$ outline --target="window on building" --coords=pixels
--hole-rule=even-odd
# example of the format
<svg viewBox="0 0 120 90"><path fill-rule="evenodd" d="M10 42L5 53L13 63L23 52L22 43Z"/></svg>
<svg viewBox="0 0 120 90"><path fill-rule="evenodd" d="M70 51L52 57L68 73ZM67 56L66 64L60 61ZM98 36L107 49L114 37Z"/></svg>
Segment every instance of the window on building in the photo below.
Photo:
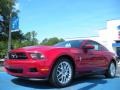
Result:
<svg viewBox="0 0 120 90"><path fill-rule="evenodd" d="M120 25L119 26L118 24L117 29L120 30Z"/></svg>

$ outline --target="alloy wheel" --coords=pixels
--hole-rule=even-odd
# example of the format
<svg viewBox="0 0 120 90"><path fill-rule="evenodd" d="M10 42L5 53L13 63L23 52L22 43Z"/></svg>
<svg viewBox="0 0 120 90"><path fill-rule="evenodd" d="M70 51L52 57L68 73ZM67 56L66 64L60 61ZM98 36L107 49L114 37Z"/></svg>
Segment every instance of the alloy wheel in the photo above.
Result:
<svg viewBox="0 0 120 90"><path fill-rule="evenodd" d="M71 79L72 77L72 68L70 64L68 62L64 61L60 63L57 68L56 75L59 83L64 84L68 83Z"/></svg>
<svg viewBox="0 0 120 90"><path fill-rule="evenodd" d="M115 76L116 70L115 64L113 63L111 63L110 68L110 72L111 76Z"/></svg>

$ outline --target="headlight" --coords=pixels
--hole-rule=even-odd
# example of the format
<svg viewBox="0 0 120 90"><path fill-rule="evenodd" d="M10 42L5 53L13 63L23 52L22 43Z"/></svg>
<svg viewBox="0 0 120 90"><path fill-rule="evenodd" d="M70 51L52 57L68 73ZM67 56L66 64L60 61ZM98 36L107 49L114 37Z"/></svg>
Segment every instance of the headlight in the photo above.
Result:
<svg viewBox="0 0 120 90"><path fill-rule="evenodd" d="M43 54L39 53L31 53L30 55L32 59L44 59L45 57Z"/></svg>

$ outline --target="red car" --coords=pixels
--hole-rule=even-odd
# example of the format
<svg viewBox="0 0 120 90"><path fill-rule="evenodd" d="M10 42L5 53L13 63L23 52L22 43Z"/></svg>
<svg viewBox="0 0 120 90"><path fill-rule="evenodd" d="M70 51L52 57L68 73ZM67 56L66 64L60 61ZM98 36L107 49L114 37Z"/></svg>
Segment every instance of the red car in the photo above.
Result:
<svg viewBox="0 0 120 90"><path fill-rule="evenodd" d="M8 59L5 60L4 65L6 72L11 75L22 78L38 78L44 80L48 80L54 85L58 87L62 87L66 86L70 84L73 78L81 75L90 74L102 74L106 76L107 77L115 77L117 66L115 55L109 51L103 46L95 41L89 40L73 40L69 41L61 42L53 46L33 46L25 47L13 50L9 52L9 55Z"/></svg>

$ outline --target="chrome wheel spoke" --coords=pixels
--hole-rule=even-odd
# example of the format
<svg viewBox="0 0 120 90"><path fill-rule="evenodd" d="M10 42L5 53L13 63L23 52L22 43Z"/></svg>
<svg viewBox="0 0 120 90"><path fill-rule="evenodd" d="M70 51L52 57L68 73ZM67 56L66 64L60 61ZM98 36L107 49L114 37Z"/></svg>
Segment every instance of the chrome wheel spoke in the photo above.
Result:
<svg viewBox="0 0 120 90"><path fill-rule="evenodd" d="M113 63L110 65L110 72L112 76L114 76L116 71L115 66Z"/></svg>
<svg viewBox="0 0 120 90"><path fill-rule="evenodd" d="M57 73L56 71L58 81L62 84L66 84L67 83L71 80L72 76L72 69L69 63L65 61L64 61L60 63L57 68Z"/></svg>
<svg viewBox="0 0 120 90"><path fill-rule="evenodd" d="M63 84L64 82L65 77L63 75L62 80Z"/></svg>
<svg viewBox="0 0 120 90"><path fill-rule="evenodd" d="M63 73L61 73L57 75L57 78L61 78L62 74Z"/></svg>
<svg viewBox="0 0 120 90"><path fill-rule="evenodd" d="M64 77L64 82L66 82L67 81L67 77L65 75Z"/></svg>

